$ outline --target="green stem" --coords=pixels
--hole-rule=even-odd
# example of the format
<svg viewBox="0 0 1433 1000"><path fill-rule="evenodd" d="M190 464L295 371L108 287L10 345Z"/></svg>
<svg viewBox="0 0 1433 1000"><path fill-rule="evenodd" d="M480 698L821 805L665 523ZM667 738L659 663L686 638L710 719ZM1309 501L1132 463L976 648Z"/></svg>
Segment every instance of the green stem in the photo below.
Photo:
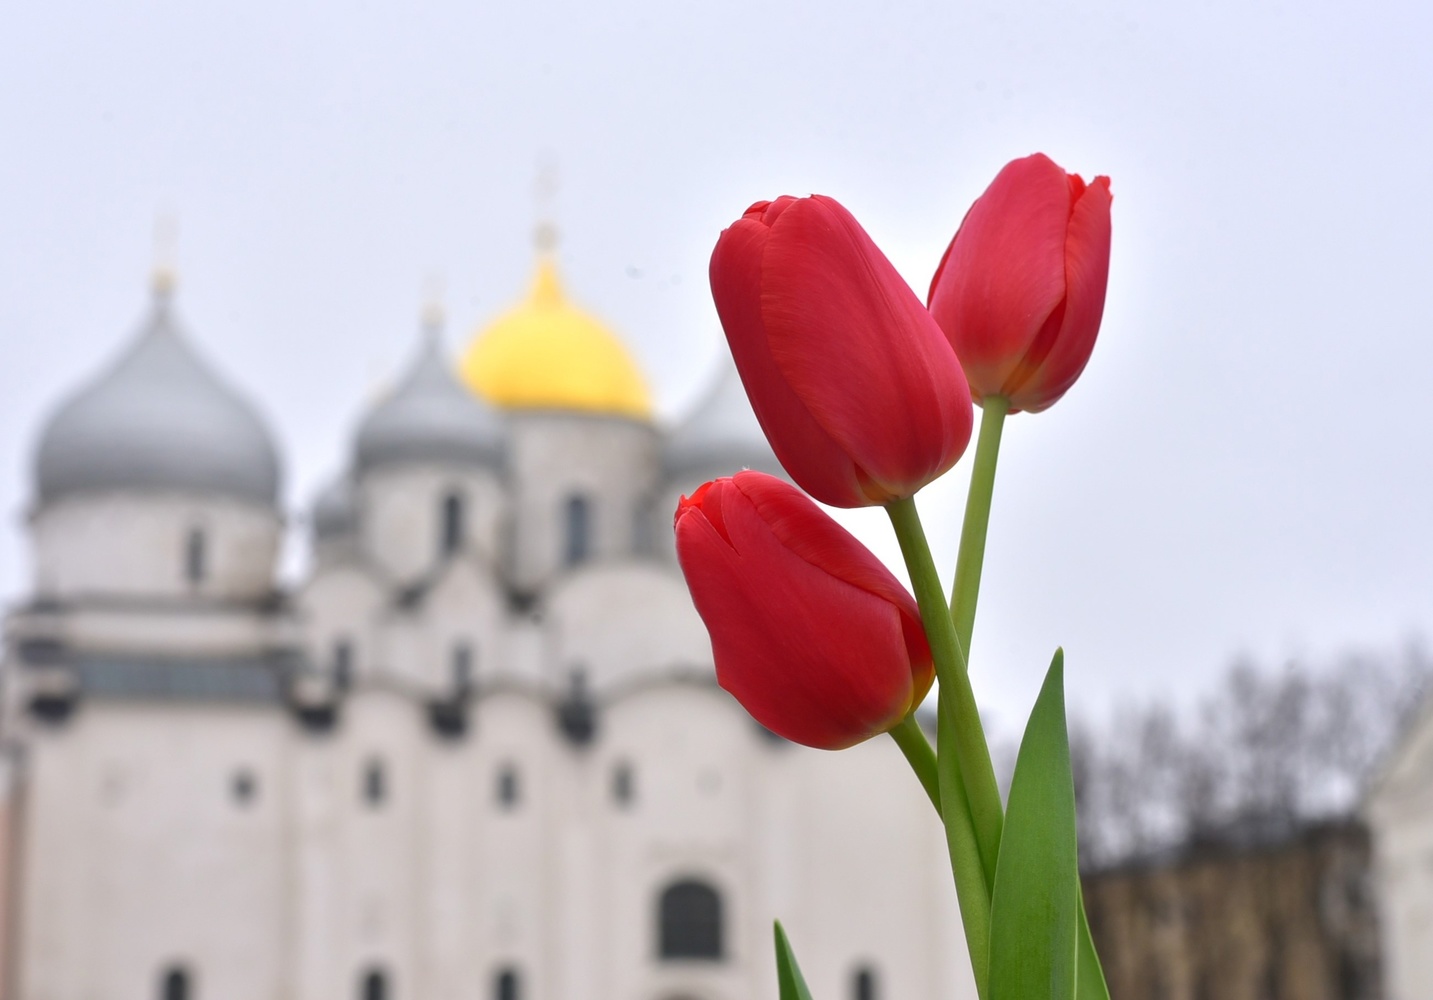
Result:
<svg viewBox="0 0 1433 1000"><path fill-rule="evenodd" d="M960 768L956 766L941 766L939 772L946 837L968 951L980 1000L989 1000L988 991L993 883L986 875L969 800ZM939 718L937 745L937 762L958 760L957 734L959 726L954 720L954 701L943 686L938 696Z"/></svg>
<svg viewBox="0 0 1433 1000"><path fill-rule="evenodd" d="M972 471L951 599L951 613L962 649L969 655L982 572L997 463L1004 420L1009 411L1009 401L1001 396L986 396L982 402L983 413Z"/></svg>
<svg viewBox="0 0 1433 1000"><path fill-rule="evenodd" d="M966 937L980 997L986 998L989 974L990 906L1003 823L1003 808L964 657L913 498L893 501L886 506L906 561L939 681L937 765L942 816Z"/></svg>
<svg viewBox="0 0 1433 1000"><path fill-rule="evenodd" d="M904 754L939 815L941 811L939 784L936 755L912 711L896 726L888 732Z"/></svg>

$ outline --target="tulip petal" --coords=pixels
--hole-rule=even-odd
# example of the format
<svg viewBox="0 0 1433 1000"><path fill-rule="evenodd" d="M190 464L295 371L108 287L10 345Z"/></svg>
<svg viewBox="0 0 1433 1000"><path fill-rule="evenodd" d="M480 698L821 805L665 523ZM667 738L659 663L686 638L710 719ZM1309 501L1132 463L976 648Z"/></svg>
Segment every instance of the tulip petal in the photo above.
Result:
<svg viewBox="0 0 1433 1000"><path fill-rule="evenodd" d="M1008 393L1008 382L1021 374L1021 363L1045 323L1065 296L1064 257L1071 198L1067 173L1041 153L1009 163L967 213L931 284L930 308L951 341L977 396Z"/></svg>
<svg viewBox="0 0 1433 1000"><path fill-rule="evenodd" d="M796 742L827 749L843 749L891 727L913 707L913 685L902 634L901 615L895 606L795 555L776 538L752 503L732 488L721 499L731 545L721 537L699 509L692 509L677 524L678 551L693 599L711 634L719 681L763 725Z"/></svg>
<svg viewBox="0 0 1433 1000"><path fill-rule="evenodd" d="M964 374L942 331L889 261L850 214L832 199L817 195L788 205L771 225L763 266L761 314L775 367L821 428L854 458L865 479L866 504L910 494L954 464L968 443L972 418L968 409Z"/></svg>
<svg viewBox="0 0 1433 1000"><path fill-rule="evenodd" d="M817 421L781 375L771 355L761 314L762 264L770 228L753 214L768 207L760 204L721 234L708 268L713 296L738 371L756 416L780 463L799 484L819 500L837 506L857 506L866 502L852 459Z"/></svg>
<svg viewBox="0 0 1433 1000"><path fill-rule="evenodd" d="M916 600L873 553L796 489L784 482L766 474L747 471L732 477L733 485L749 500L778 541L793 554L897 608L912 668L914 691L912 706L923 700L934 680L933 660Z"/></svg>
<svg viewBox="0 0 1433 1000"><path fill-rule="evenodd" d="M1065 243L1066 300L1059 331L1049 352L1043 360L1038 401L1026 409L1037 412L1053 404L1073 385L1088 363L1101 323L1107 288L1111 235L1109 178L1100 176L1086 187L1074 204Z"/></svg>

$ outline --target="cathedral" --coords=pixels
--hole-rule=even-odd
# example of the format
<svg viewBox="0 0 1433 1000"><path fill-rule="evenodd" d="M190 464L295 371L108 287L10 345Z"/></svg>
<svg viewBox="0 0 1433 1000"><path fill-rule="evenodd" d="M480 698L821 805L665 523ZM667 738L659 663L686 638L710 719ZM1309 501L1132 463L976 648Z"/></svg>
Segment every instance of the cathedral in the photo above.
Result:
<svg viewBox="0 0 1433 1000"><path fill-rule="evenodd" d="M299 515L282 509L280 451L262 417L198 350L181 320L172 281L159 275L139 328L114 346L116 359L53 409L36 442L25 524L32 548L32 582L6 615L0 741L0 992L12 1000L742 1000L776 997L771 919L782 918L820 1000L974 997L940 825L893 743L882 738L836 755L791 745L760 728L716 685L708 640L675 562L670 521L679 495L745 466L780 474L729 361L693 412L671 426L655 418L643 374L617 336L567 297L552 254L540 252L528 295L473 334L455 363L446 353L438 315L426 315L393 389L357 417L337 478ZM301 581L282 582L275 565L287 531L304 529L312 553Z"/></svg>

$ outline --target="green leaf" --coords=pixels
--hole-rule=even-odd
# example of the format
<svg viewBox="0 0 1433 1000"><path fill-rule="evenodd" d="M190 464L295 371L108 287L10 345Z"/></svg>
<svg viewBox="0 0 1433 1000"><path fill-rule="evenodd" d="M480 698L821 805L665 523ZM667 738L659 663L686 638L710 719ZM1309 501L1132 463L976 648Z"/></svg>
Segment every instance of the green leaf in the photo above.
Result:
<svg viewBox="0 0 1433 1000"><path fill-rule="evenodd" d="M999 852L991 909L990 1000L1071 1000L1075 997L1080 904L1077 857L1075 803L1064 706L1062 650L1057 651L1022 738Z"/></svg>
<svg viewBox="0 0 1433 1000"><path fill-rule="evenodd" d="M1079 913L1080 922L1077 967L1077 1000L1110 1000L1106 981L1090 930L1081 891Z"/></svg>
<svg viewBox="0 0 1433 1000"><path fill-rule="evenodd" d="M780 1000L813 1000L803 977L793 951L780 921L774 923L775 942Z"/></svg>

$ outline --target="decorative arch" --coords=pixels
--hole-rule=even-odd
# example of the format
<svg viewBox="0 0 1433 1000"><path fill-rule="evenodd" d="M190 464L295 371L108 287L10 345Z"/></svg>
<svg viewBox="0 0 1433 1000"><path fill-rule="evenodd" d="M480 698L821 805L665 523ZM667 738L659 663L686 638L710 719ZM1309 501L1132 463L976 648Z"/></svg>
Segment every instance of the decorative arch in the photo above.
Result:
<svg viewBox="0 0 1433 1000"><path fill-rule="evenodd" d="M658 924L659 930L658 953L662 960L681 959L718 960L723 959L723 903L719 891L709 883L698 879L688 878L670 883L660 894L658 901Z"/></svg>

